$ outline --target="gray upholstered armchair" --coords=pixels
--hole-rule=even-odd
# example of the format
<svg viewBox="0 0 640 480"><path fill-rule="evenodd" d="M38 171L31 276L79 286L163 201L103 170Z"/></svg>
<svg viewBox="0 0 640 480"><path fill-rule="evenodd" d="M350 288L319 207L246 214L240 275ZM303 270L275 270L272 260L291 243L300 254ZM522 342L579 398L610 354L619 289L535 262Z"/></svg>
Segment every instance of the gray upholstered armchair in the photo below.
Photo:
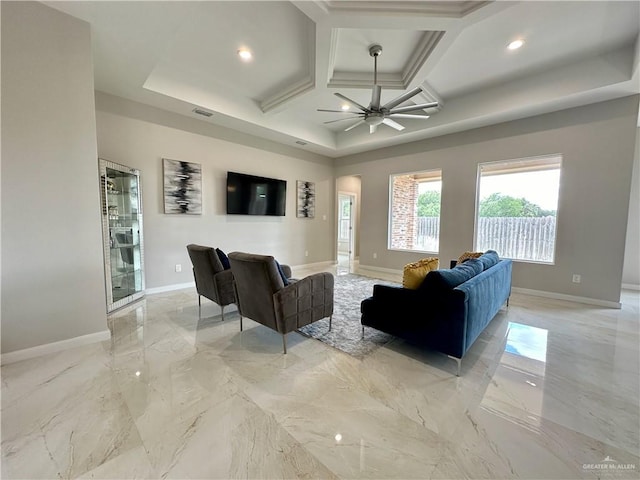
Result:
<svg viewBox="0 0 640 480"><path fill-rule="evenodd" d="M192 244L188 244L187 248L193 267L193 271L198 295L199 315L201 307L201 296L205 297L219 305L222 311L222 320L224 320L224 307L231 304L236 303L236 298L233 283L233 276L230 269L225 270L214 248Z"/></svg>
<svg viewBox="0 0 640 480"><path fill-rule="evenodd" d="M329 328L331 328L331 319L333 312L334 279L331 273L317 273L285 285L274 257L236 252L228 254L234 277L240 315L240 326L242 331L242 318L247 317L276 331L282 335L284 352L286 355L286 334L318 320L329 317Z"/></svg>

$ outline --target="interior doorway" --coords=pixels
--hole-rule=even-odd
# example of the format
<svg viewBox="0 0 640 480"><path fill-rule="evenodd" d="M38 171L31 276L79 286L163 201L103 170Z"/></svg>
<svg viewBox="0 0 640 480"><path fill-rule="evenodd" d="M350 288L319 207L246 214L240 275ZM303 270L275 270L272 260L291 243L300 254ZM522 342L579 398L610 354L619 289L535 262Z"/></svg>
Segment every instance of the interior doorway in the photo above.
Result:
<svg viewBox="0 0 640 480"><path fill-rule="evenodd" d="M355 193L347 192L338 192L338 207L337 250L337 260L339 272L349 273L353 271L355 259L355 219L357 196Z"/></svg>

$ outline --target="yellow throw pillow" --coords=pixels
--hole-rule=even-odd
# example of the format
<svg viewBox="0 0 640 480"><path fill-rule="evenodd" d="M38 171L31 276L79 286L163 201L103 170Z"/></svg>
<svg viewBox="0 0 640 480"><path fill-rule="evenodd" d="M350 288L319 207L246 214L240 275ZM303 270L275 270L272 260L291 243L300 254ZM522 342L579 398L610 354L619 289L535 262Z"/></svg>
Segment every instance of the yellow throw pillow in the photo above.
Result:
<svg viewBox="0 0 640 480"><path fill-rule="evenodd" d="M466 260L474 258L478 258L484 253L482 252L476 252L466 251L458 258L457 263L457 264L461 264L462 263Z"/></svg>
<svg viewBox="0 0 640 480"><path fill-rule="evenodd" d="M410 289L417 289L421 284L428 273L433 270L437 270L439 266L439 259L436 257L427 257L416 262L405 265L403 272L403 287Z"/></svg>

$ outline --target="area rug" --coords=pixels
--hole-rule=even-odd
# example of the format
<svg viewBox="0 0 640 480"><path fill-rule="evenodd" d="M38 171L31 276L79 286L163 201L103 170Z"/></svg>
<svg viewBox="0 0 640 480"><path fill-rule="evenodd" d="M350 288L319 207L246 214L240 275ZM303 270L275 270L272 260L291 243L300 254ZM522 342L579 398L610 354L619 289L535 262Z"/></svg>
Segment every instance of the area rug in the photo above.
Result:
<svg viewBox="0 0 640 480"><path fill-rule="evenodd" d="M362 327L360 321L361 316L360 307L361 301L373 295L373 284L398 285L391 282L353 274L335 276L334 299L334 311L331 330L329 331L329 320L325 319L315 322L299 329L300 333L318 340L357 358L362 359L378 348L393 340L394 336L369 328L365 328L365 338L362 340Z"/></svg>

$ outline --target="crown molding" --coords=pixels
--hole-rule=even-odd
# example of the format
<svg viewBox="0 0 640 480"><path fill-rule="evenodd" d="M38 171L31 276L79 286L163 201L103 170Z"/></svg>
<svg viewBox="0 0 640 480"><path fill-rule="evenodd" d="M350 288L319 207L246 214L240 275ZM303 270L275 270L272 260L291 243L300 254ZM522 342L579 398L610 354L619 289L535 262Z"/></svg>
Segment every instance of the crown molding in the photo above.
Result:
<svg viewBox="0 0 640 480"><path fill-rule="evenodd" d="M395 89L407 89L428 58L434 50L444 35L445 31L425 31L421 37L418 46L412 51L401 72L395 73L378 73L378 85L386 88ZM373 83L373 72L352 72L334 71L329 81L327 86L333 88L370 88ZM332 46L332 57L330 61L330 67L335 64L336 49ZM335 35L336 43L338 35Z"/></svg>
<svg viewBox="0 0 640 480"><path fill-rule="evenodd" d="M418 46L408 60L403 70L402 76L402 80L406 88L413 80L443 37L445 33L444 31L426 31L422 36Z"/></svg>
<svg viewBox="0 0 640 480"><path fill-rule="evenodd" d="M458 1L367 1L334 0L321 0L316 3L325 11L329 13L350 13L386 15L397 15L397 14L460 18L465 16L492 2L490 1L474 1L470 0Z"/></svg>
<svg viewBox="0 0 640 480"><path fill-rule="evenodd" d="M259 106L263 113L266 113L274 110L291 100L315 88L315 72L313 75L309 75L284 89L260 102Z"/></svg>
<svg viewBox="0 0 640 480"><path fill-rule="evenodd" d="M274 94L266 98L259 102L259 106L262 112L265 113L275 110L291 100L315 88L316 64L316 29L314 25L307 33L308 50L307 55L307 73L304 77Z"/></svg>

